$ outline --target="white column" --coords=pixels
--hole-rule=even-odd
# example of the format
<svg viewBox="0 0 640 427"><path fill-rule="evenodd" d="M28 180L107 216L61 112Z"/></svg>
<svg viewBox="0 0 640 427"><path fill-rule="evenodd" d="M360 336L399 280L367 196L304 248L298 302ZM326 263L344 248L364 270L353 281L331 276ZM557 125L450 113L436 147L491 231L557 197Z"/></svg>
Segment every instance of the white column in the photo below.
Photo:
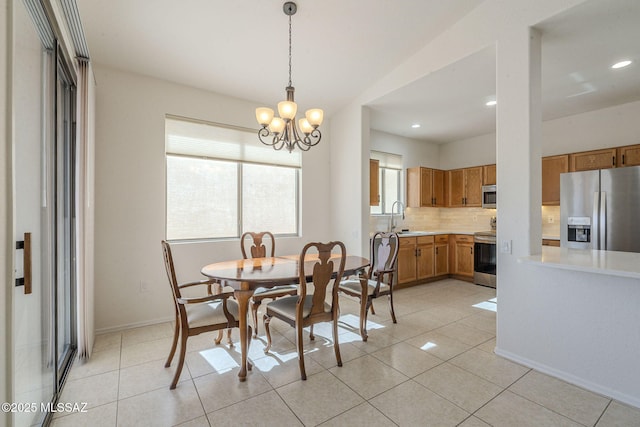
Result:
<svg viewBox="0 0 640 427"><path fill-rule="evenodd" d="M518 304L513 304L521 295L518 285L522 272L522 265L517 263L518 257L539 253L541 249L541 115L541 38L539 32L529 27L514 27L500 35L497 45L497 172L498 198L497 210L498 300L499 305L497 333L498 347L512 339L518 339L509 333L517 329L510 326L517 321L517 313L511 312Z"/></svg>

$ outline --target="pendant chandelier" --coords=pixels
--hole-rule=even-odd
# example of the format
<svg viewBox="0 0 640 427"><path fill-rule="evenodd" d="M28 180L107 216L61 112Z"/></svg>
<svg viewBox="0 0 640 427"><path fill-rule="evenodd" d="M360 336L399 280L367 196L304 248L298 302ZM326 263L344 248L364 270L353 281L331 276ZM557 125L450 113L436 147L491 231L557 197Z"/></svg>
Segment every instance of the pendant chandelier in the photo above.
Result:
<svg viewBox="0 0 640 427"><path fill-rule="evenodd" d="M297 10L296 3L289 1L284 3L283 9L285 14L289 17L289 80L286 89L286 100L279 102L277 106L279 117L274 117L274 110L267 107L256 108L256 118L261 127L258 133L259 139L263 144L271 146L276 150L285 148L291 153L296 146L301 150L306 151L320 142L321 134L319 127L323 119L323 109L311 109L306 111L305 118L301 118L296 125L295 117L297 112L297 105L294 101L294 90L291 77L291 33L291 16L295 14Z"/></svg>

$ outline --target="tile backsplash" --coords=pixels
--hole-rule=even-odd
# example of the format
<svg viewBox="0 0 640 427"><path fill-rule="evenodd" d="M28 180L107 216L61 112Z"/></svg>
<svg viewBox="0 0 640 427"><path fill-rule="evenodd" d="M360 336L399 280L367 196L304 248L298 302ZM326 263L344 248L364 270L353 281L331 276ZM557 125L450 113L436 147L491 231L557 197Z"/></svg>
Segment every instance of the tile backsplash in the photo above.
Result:
<svg viewBox="0 0 640 427"><path fill-rule="evenodd" d="M560 206L542 206L542 236L560 236Z"/></svg>
<svg viewBox="0 0 640 427"><path fill-rule="evenodd" d="M470 208L406 208L405 213L405 220L397 213L393 221L397 224L396 230L408 229L414 231L444 230L463 231L475 231L490 230L490 218L497 215L495 209ZM542 236L560 236L560 206L542 206ZM387 231L390 227L391 215L370 215L370 232L381 231Z"/></svg>
<svg viewBox="0 0 640 427"><path fill-rule="evenodd" d="M496 215L496 209L468 208L407 208L405 211L405 219L403 220L400 214L395 214L394 223L397 225L396 230L407 229L414 231L445 230L462 231L473 231L490 230L490 218ZM391 215L370 215L370 232L381 231L387 231L390 227Z"/></svg>

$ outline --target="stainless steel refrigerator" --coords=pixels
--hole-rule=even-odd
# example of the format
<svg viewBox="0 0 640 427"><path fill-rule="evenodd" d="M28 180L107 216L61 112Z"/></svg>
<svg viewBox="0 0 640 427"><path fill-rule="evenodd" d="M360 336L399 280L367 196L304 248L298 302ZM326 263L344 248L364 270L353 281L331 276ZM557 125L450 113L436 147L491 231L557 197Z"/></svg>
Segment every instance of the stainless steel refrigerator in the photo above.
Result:
<svg viewBox="0 0 640 427"><path fill-rule="evenodd" d="M579 172L561 174L560 212L561 216L561 247L591 249L631 252L640 252L640 166Z"/></svg>

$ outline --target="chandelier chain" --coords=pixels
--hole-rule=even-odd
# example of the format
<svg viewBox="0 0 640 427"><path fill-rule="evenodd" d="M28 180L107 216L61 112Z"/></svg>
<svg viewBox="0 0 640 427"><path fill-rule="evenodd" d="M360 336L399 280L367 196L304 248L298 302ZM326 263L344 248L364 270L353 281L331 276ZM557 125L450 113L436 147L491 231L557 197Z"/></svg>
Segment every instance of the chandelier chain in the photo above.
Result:
<svg viewBox="0 0 640 427"><path fill-rule="evenodd" d="M288 56L289 62L289 79L288 86L292 87L292 76L291 78L292 72L292 19L290 14L289 16L289 58Z"/></svg>

